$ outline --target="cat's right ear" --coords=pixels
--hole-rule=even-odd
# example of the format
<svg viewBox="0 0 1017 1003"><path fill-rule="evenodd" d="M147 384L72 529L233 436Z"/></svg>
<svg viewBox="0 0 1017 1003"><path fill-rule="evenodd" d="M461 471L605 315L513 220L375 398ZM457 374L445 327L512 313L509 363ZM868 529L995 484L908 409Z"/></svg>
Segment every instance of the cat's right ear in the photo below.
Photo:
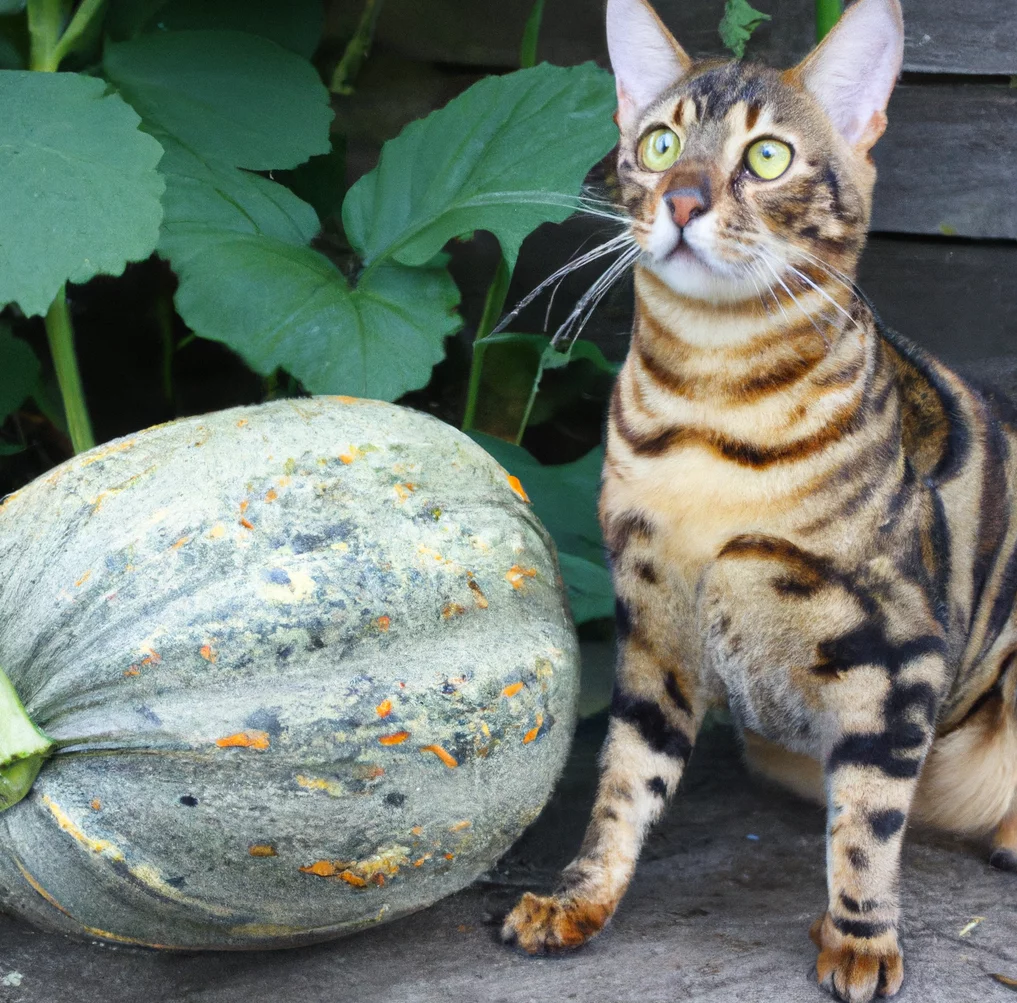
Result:
<svg viewBox="0 0 1017 1003"><path fill-rule="evenodd" d="M675 84L690 68L692 61L671 34L646 0L608 0L606 16L608 48L618 96L618 123L621 130L634 125L641 112L667 89Z"/></svg>

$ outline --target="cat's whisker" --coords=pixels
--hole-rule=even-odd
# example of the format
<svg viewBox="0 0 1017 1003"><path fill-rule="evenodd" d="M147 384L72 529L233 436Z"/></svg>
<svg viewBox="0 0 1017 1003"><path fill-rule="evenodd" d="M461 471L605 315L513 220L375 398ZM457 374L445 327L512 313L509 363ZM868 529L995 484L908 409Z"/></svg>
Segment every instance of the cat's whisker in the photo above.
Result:
<svg viewBox="0 0 1017 1003"><path fill-rule="evenodd" d="M494 334L503 331L519 314L523 310L547 288L559 282L572 272L607 255L621 251L628 253L640 249L630 234L626 232L610 239L578 257L572 259L539 284L518 303L509 313L504 316L491 333Z"/></svg>
<svg viewBox="0 0 1017 1003"><path fill-rule="evenodd" d="M849 321L853 326L858 327L857 320L840 304L835 301L827 292L814 282L805 274L792 265L788 264L787 267L796 275L805 282L825 299Z"/></svg>
<svg viewBox="0 0 1017 1003"><path fill-rule="evenodd" d="M580 335L597 306L606 294L642 253L642 249L637 246L628 249L606 269L581 298L552 338L551 343L556 349L562 350L560 346L567 341L569 348Z"/></svg>
<svg viewBox="0 0 1017 1003"><path fill-rule="evenodd" d="M807 311L798 298L785 282L771 262L770 258L765 256L760 259L769 269L774 278L779 284L798 308L804 317L808 320L819 335L828 351L831 346L827 336L816 323L814 318L809 311ZM766 250L761 247L761 250Z"/></svg>

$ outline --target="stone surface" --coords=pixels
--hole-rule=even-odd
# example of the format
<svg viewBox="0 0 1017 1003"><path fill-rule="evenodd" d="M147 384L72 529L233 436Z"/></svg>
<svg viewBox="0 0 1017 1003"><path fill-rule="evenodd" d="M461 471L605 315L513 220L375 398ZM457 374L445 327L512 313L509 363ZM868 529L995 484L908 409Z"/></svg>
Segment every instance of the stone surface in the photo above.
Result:
<svg viewBox="0 0 1017 1003"><path fill-rule="evenodd" d="M529 959L497 943L495 922L523 889L547 888L578 845L592 797L596 755L605 722L601 717L582 723L565 776L543 815L495 870L468 889L420 913L329 945L283 952L170 956L76 944L0 917L0 1002L15 1003L248 1003L252 1000L310 1003L540 1003L575 999L587 1003L761 1003L817 1003L828 998L815 984L812 972L815 954L806 929L824 905L823 811L750 781L742 769L729 732L722 728L706 733L696 751L686 791L650 839L632 887L611 927L587 948L561 959ZM1017 876L990 870L987 848L926 833L912 832L905 852L903 941L908 972L900 1003L960 1003L1015 999L1013 992L992 979L991 972L1017 978ZM983 920L962 937L975 916Z"/></svg>

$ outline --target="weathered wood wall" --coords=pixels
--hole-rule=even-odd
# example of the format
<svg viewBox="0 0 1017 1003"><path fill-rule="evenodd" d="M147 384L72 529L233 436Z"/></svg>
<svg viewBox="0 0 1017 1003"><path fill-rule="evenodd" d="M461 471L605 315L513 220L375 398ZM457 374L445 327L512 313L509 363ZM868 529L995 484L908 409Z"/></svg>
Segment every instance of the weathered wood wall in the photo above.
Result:
<svg viewBox="0 0 1017 1003"><path fill-rule="evenodd" d="M880 176L874 209L873 236L861 269L861 281L889 322L946 357L959 361L1017 352L1017 2L1013 0L903 0L907 34L904 78L891 101L889 130L875 150ZM355 174L370 167L378 142L410 118L440 104L484 72L515 66L522 29L533 0L386 0L378 27L375 70L369 72L362 92L339 114L362 140L353 144L350 169ZM602 0L547 0L538 55L563 65L593 59L606 66ZM749 43L748 56L778 66L793 65L809 51L813 35L813 0L754 0L754 5L773 16ZM724 0L658 0L657 9L685 47L696 56L724 55L717 31ZM580 227L542 230L527 243L512 291L521 294L568 257L588 229ZM592 327L613 355L624 351L625 290L620 291ZM333 30L345 34L358 14L360 4L341 0L332 13ZM563 304L584 279L581 275L559 297ZM481 255L474 268L488 265Z"/></svg>

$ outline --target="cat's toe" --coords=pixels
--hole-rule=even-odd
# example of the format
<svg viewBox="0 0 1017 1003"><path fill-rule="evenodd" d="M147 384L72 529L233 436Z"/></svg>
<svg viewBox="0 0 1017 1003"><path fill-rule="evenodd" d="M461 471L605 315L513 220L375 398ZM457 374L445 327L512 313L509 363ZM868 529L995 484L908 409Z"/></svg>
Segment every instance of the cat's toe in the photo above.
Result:
<svg viewBox="0 0 1017 1003"><path fill-rule="evenodd" d="M894 934L885 934L875 941L866 941L840 934L828 914L814 924L809 934L820 950L816 968L818 983L836 997L846 1003L869 1003L877 995L890 998L898 993L903 983L903 960Z"/></svg>
<svg viewBox="0 0 1017 1003"><path fill-rule="evenodd" d="M1017 850L1006 847L996 847L991 854L989 860L991 866L1000 870L1017 873Z"/></svg>
<svg viewBox="0 0 1017 1003"><path fill-rule="evenodd" d="M506 918L502 927L502 940L516 946L530 954L554 953L579 947L601 930L609 916L609 909L583 900L571 900L555 896L542 896L526 893Z"/></svg>

